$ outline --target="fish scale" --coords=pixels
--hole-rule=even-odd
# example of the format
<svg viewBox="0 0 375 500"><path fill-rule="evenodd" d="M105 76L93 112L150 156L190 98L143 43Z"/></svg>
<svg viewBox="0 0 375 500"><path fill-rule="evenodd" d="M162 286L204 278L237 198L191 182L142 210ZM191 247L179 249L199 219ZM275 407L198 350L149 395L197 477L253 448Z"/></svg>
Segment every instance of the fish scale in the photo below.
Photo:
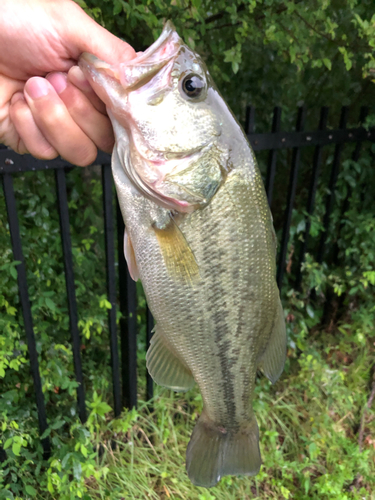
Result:
<svg viewBox="0 0 375 500"><path fill-rule="evenodd" d="M96 91L106 104L114 129L116 141L112 159L112 171L126 228L125 251L131 275L142 280L148 304L155 320L155 331L146 359L150 374L157 383L175 390L187 391L196 383L202 394L203 410L195 426L187 449L186 464L188 474L194 485L213 487L223 475L255 475L260 469L259 432L252 406L256 374L259 369L274 383L283 370L286 351L285 322L275 278L275 238L270 211L256 160L244 133L218 92L203 62L179 37L171 24L167 24L159 39L147 50L128 63L123 63L106 73L107 65L86 54L81 57L80 66Z"/></svg>

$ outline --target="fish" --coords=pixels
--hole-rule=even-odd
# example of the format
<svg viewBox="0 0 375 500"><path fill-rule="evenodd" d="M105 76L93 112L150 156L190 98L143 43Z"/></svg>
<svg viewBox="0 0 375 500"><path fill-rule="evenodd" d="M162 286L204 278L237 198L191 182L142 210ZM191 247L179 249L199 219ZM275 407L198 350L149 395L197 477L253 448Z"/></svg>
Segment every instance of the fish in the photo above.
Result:
<svg viewBox="0 0 375 500"><path fill-rule="evenodd" d="M156 383L176 391L187 391L197 384L202 395L203 410L194 428L186 452L186 472L194 485L213 488L224 475L257 475L261 466L258 426L252 405L257 373L262 372L273 384L281 376L286 356L286 333L284 316L276 280L276 240L272 218L255 156L243 130L217 89L201 57L182 41L172 23L168 22L157 40L146 50L129 61L111 65L86 52L81 55L79 65L96 93L105 103L116 136L112 157L112 172L125 225L124 250L130 274L134 280L140 279L155 323L154 333L146 357L148 371Z"/></svg>

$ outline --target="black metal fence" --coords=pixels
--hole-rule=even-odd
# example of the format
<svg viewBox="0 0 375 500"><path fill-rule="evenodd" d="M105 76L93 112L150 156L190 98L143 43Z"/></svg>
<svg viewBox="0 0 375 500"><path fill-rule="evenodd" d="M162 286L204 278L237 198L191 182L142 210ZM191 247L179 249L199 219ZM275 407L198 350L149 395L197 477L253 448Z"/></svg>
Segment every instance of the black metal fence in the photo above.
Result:
<svg viewBox="0 0 375 500"><path fill-rule="evenodd" d="M358 160L362 143L366 141L375 141L375 130L368 131L361 127L347 129L348 109L343 106L338 129L327 130L328 108L321 108L318 130L304 132L306 112L304 108L298 108L296 130L292 132L280 132L281 108L274 108L272 128L270 133L255 133L255 110L250 106L247 110L245 129L254 151L268 151L268 164L265 184L269 203L272 202L278 153L282 149L292 150L290 174L287 190L287 197L277 268L277 282L281 289L285 269L292 214L296 193L297 181L301 158L301 148L314 146L312 169L310 178L306 211L309 216L313 213L322 157L322 148L331 144L335 145L334 155L326 199L326 205L323 223L324 227L318 247L317 260L322 263L331 214L334 204L334 193L340 167L342 148L345 143L356 143L352 159ZM79 415L82 422L86 421L85 391L83 381L77 307L75 289L66 182L66 168L72 166L63 160L43 161L27 156L20 156L4 147L0 152L0 173L2 180L14 260L22 262L17 266L18 286L38 413L40 434L48 428L38 361L20 232L12 177L21 172L53 169L55 175L69 314L75 374L78 383L77 400ZM118 205L116 219L113 208L113 190L110 166L110 156L100 153L95 163L101 165L102 175L108 299L112 307L108 312L115 417L119 415L123 407L133 408L137 403L137 373L136 366L137 352L136 287L128 272L122 246L124 226ZM300 250L295 286L299 287L301 283L301 267L308 249L310 220L307 216L304 237ZM119 289L117 293L116 280L115 255L116 230L118 234L118 257ZM147 346L150 340L153 323L151 314L147 309ZM152 398L153 390L151 378L147 375L147 398ZM359 123L363 123L368 112L368 108L361 108ZM49 437L42 441L45 454L50 452ZM118 329L116 322L116 309L118 305L122 315ZM120 353L118 346L118 332L120 340Z"/></svg>

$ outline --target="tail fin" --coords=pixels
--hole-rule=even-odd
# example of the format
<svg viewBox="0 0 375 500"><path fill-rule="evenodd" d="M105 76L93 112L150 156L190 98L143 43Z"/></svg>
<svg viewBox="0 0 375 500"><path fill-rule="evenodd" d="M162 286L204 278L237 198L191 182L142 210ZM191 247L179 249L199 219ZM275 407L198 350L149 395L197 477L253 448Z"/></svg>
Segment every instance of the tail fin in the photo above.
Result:
<svg viewBox="0 0 375 500"><path fill-rule="evenodd" d="M186 453L186 466L188 475L193 484L207 488L215 486L223 475L256 475L259 471L261 464L261 459L259 447L259 431L255 416L246 426L234 431L226 430L217 426L202 413L193 431Z"/></svg>

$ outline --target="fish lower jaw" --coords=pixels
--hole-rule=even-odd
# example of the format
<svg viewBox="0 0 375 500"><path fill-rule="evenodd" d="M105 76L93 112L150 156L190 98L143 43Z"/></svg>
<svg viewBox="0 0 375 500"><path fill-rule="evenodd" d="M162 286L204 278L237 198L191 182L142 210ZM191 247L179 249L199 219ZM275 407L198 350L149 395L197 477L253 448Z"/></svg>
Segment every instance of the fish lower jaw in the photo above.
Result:
<svg viewBox="0 0 375 500"><path fill-rule="evenodd" d="M172 198L165 196L159 191L153 189L157 196L158 200L162 201L162 205L166 208L172 211L175 211L179 213L186 214L192 213L196 208L196 206L189 203L185 201Z"/></svg>

